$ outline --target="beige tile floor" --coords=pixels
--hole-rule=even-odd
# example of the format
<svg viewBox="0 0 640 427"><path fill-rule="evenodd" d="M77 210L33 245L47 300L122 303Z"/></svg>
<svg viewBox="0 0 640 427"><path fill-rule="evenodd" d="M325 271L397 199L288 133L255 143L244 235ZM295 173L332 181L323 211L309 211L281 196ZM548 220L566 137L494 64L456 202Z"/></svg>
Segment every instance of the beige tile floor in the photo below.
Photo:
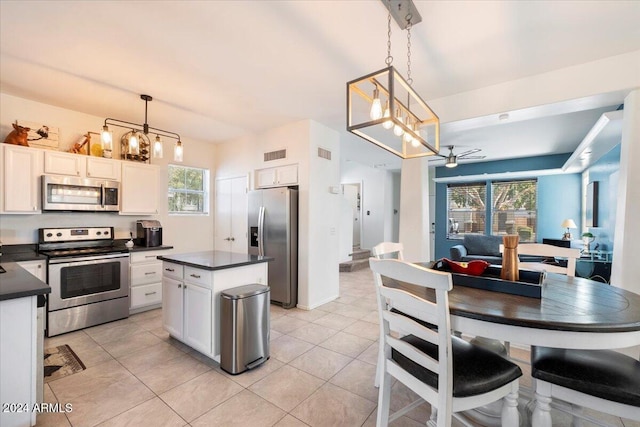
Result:
<svg viewBox="0 0 640 427"><path fill-rule="evenodd" d="M225 374L216 363L170 337L163 329L160 310L148 311L123 320L47 339L44 348L65 344L69 344L88 368L83 371L45 384L45 400L49 403L72 403L72 412L40 414L37 426L213 426L375 426L377 391L373 384L377 351L378 324L372 277L369 269L348 273L340 273L340 299L311 311L271 307L271 359L259 368L236 376ZM392 424L398 426L423 426L429 415L429 406L424 404ZM416 399L412 393L398 382L393 385L392 411ZM600 416L607 422L620 427L640 426L614 417ZM554 426L570 426L569 418L554 413ZM526 360L529 352L522 351L520 356Z"/></svg>

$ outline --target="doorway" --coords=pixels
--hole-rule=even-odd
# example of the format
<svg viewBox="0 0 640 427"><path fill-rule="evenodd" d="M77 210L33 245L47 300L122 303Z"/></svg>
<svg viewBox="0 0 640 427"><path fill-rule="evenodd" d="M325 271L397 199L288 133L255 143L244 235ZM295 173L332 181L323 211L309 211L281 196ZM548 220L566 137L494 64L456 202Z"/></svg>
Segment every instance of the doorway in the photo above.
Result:
<svg viewBox="0 0 640 427"><path fill-rule="evenodd" d="M362 204L362 200L361 183L349 183L345 184L342 184L343 195L348 201L352 209L353 239L353 248L357 249L361 248L362 220L361 208Z"/></svg>

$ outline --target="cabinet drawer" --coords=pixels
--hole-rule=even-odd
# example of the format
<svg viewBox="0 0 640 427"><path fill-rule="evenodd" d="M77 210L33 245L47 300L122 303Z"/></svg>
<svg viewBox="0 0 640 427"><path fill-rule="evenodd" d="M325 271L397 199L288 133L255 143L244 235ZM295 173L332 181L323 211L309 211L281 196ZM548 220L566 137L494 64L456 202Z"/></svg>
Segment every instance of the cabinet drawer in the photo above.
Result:
<svg viewBox="0 0 640 427"><path fill-rule="evenodd" d="M197 284L212 290L212 278L213 272L211 271L189 267L185 267L184 274L184 281Z"/></svg>
<svg viewBox="0 0 640 427"><path fill-rule="evenodd" d="M164 276L176 279L181 281L183 278L183 266L178 264L168 262L164 261L162 269Z"/></svg>
<svg viewBox="0 0 640 427"><path fill-rule="evenodd" d="M155 284L150 284L131 288L131 295L130 297L131 309L149 305L156 304L160 304L162 301L162 283L153 283Z"/></svg>
<svg viewBox="0 0 640 427"><path fill-rule="evenodd" d="M162 273L162 262L154 262L156 263L136 264L131 264L131 287L153 283L157 283L161 281Z"/></svg>
<svg viewBox="0 0 640 427"><path fill-rule="evenodd" d="M156 256L167 255L171 252L168 250L153 250L153 251L131 252L131 263L153 262L158 261Z"/></svg>

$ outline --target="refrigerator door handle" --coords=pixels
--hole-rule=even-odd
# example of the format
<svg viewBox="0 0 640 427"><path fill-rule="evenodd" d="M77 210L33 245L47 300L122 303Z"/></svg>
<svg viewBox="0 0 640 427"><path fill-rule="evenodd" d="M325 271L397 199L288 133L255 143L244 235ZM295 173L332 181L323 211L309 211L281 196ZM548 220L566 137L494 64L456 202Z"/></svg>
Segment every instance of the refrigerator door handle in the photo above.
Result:
<svg viewBox="0 0 640 427"><path fill-rule="evenodd" d="M258 225L258 253L260 256L264 256L264 219L265 209L262 205L259 210Z"/></svg>

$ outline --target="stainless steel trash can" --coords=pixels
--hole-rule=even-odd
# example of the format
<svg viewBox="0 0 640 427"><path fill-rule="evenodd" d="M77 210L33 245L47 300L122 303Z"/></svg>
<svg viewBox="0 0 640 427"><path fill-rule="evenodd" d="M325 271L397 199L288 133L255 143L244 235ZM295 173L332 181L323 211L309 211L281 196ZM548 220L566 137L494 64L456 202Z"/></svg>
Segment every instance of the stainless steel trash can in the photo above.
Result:
<svg viewBox="0 0 640 427"><path fill-rule="evenodd" d="M256 284L250 284L226 290L221 293L220 344L221 349L220 360L220 365L222 369L231 374L238 374L260 365L269 358L270 314L269 306L270 302L270 288L264 285Z"/></svg>

